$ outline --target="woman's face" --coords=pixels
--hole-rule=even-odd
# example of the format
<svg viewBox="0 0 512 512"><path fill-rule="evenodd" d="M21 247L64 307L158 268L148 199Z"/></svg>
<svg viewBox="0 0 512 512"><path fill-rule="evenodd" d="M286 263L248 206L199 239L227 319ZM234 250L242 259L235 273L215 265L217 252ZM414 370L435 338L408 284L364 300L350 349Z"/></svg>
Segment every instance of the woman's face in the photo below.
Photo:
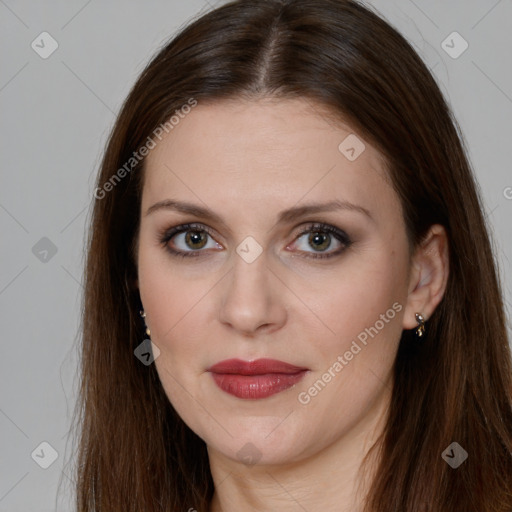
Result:
<svg viewBox="0 0 512 512"><path fill-rule="evenodd" d="M409 283L409 250L399 201L386 176L381 155L348 126L335 125L312 103L296 100L242 102L238 101L198 104L160 141L147 157L142 201L138 261L138 285L153 343L161 350L154 363L169 400L188 426L207 442L210 453L251 464L295 462L318 453L334 443L347 443L367 434L385 409L391 390L391 371L401 333ZM216 363L236 359L246 363L267 358L294 366L259 364L211 369Z"/></svg>

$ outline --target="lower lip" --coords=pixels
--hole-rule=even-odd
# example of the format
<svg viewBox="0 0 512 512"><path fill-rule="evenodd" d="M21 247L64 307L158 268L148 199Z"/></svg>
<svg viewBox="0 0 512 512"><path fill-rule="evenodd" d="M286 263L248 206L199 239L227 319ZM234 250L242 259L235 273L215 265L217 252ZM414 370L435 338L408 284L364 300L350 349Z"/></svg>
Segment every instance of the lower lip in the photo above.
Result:
<svg viewBox="0 0 512 512"><path fill-rule="evenodd" d="M290 388L303 378L307 370L304 370L294 374L271 373L262 375L249 375L212 373L213 378L218 387L227 393L242 399L258 399L265 398Z"/></svg>

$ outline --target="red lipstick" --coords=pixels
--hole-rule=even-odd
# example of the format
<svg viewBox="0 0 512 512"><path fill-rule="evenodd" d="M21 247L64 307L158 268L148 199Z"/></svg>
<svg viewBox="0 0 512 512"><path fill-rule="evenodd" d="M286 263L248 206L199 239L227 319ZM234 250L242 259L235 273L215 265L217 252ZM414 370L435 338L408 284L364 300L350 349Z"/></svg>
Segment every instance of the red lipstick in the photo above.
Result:
<svg viewBox="0 0 512 512"><path fill-rule="evenodd" d="M242 399L257 399L264 398L285 390L291 387L303 378L308 369L295 366L281 361L269 359L260 359L253 361L243 361L239 359L230 359L219 362L208 369L218 387L228 393Z"/></svg>

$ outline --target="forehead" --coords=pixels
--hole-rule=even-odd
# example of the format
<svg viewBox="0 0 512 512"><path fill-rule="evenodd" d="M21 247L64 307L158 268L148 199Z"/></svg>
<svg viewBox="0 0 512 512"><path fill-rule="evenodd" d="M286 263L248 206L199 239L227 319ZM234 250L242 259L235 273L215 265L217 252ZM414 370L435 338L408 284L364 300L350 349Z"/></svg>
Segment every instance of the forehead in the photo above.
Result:
<svg viewBox="0 0 512 512"><path fill-rule="evenodd" d="M176 196L203 202L214 208L226 208L242 201L250 208L270 208L273 203L279 206L295 204L300 201L332 200L341 199L368 205L396 206L398 199L389 184L382 155L342 120L337 121L319 105L304 99L265 99L256 101L226 100L196 105L159 141L146 158L143 199L143 208L153 202Z"/></svg>

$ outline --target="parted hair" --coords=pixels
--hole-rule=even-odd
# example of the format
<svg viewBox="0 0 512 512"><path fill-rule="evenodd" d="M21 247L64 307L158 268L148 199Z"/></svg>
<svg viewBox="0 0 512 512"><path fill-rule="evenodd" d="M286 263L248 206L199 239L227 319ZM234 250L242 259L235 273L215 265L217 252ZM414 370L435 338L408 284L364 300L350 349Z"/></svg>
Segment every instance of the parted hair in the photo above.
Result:
<svg viewBox="0 0 512 512"><path fill-rule="evenodd" d="M365 503L365 512L512 512L512 365L499 271L478 188L459 127L432 74L405 38L370 8L351 0L245 0L230 2L193 19L156 53L135 83L121 109L107 143L97 178L96 187L102 187L138 150L157 127L193 98L200 104L224 99L305 98L348 123L384 156L388 177L401 201L409 243L415 248L435 222L444 226L448 235L449 275L444 297L428 321L424 342L417 344L409 331L403 331L394 367L393 390L388 419L382 434L378 466ZM205 443L181 419L165 394L154 365L144 366L133 354L145 336L137 286L136 252L145 161L141 159L117 184L93 201L88 236L80 346L80 383L75 418L79 432L75 475L77 512L133 512L208 511L214 488ZM469 458L455 470L440 455L454 440L466 450Z"/></svg>

